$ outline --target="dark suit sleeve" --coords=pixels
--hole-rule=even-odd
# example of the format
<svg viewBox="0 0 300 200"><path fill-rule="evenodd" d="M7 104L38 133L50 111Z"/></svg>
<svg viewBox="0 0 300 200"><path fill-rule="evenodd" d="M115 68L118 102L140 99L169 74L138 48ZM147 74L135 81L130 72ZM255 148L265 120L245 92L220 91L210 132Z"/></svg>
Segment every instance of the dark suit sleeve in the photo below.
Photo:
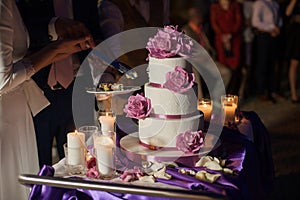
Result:
<svg viewBox="0 0 300 200"><path fill-rule="evenodd" d="M28 30L30 38L30 48L28 48L32 51L36 51L40 49L50 42L50 38L48 32L48 25L52 17L53 18L54 17L54 13L52 1L46 0L40 1L42 0L19 0L17 4L22 17L25 24Z"/></svg>
<svg viewBox="0 0 300 200"><path fill-rule="evenodd" d="M100 40L102 40L100 33L99 22L98 8L97 5L98 4L97 0L87 0L89 1L83 0L73 0L73 9L74 19L79 21L83 23L88 29L91 33L96 43L99 43Z"/></svg>

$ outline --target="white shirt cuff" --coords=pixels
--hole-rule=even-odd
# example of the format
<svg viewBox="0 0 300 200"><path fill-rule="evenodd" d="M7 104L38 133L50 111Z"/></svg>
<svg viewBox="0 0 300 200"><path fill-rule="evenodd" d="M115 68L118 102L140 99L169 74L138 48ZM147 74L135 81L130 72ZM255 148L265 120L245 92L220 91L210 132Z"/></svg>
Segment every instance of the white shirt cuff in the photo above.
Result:
<svg viewBox="0 0 300 200"><path fill-rule="evenodd" d="M55 23L59 17L53 17L50 21L48 25L48 31L49 37L51 41L56 41L58 38L58 36L55 29Z"/></svg>

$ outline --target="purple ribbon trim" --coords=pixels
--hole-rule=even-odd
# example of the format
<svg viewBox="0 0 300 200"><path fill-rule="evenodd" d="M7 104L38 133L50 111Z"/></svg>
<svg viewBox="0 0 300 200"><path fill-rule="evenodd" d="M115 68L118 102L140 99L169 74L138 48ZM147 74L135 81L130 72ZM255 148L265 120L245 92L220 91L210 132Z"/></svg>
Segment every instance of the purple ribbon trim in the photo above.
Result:
<svg viewBox="0 0 300 200"><path fill-rule="evenodd" d="M160 88L164 88L164 84L160 84L151 82L148 84L153 87Z"/></svg>
<svg viewBox="0 0 300 200"><path fill-rule="evenodd" d="M142 146L147 148L151 150L159 150L161 149L169 151L180 151L175 147L161 147L147 144L141 141L138 142L142 145Z"/></svg>
<svg viewBox="0 0 300 200"><path fill-rule="evenodd" d="M196 116L197 113L198 115L198 111L195 111L195 112L184 115L170 115L158 114L152 113L151 112L150 117L162 119L182 119L191 117Z"/></svg>

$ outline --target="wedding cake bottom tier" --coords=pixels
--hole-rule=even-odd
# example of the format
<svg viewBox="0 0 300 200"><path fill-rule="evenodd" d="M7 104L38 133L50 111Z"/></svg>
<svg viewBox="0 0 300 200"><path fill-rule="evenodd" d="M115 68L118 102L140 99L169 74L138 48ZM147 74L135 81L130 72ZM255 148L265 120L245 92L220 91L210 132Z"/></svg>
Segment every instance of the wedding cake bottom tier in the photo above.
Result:
<svg viewBox="0 0 300 200"><path fill-rule="evenodd" d="M164 148L156 150L152 150L142 145L141 144L137 132L128 135L124 137L120 140L120 146L122 150L122 154L124 155L132 161L137 162L135 163L140 163L144 161L155 162L175 162L183 164L183 165L193 167L198 160L203 156L204 156L212 149L212 145L205 146L201 148L199 153L185 153L175 148Z"/></svg>
<svg viewBox="0 0 300 200"><path fill-rule="evenodd" d="M181 119L172 119L147 118L139 121L139 139L143 144L155 147L176 147L176 136L179 134L189 130L196 131L203 128L203 115L199 114L192 117Z"/></svg>

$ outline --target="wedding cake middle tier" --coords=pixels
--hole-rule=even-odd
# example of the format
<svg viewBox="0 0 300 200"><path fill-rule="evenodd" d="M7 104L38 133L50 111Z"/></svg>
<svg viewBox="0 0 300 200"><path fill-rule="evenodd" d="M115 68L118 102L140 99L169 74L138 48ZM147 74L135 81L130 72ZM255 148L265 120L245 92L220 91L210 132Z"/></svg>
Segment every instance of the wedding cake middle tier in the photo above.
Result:
<svg viewBox="0 0 300 200"><path fill-rule="evenodd" d="M166 74L174 72L176 67L180 66L180 68L186 72L190 72L191 68L188 62L182 58L171 58L159 59L150 57L148 70L149 76L149 83L145 84L144 90L146 98L150 99L152 108L151 113L147 118L139 120L139 138L142 143L150 146L151 147L176 147L176 136L180 133L190 130L195 131L199 130L200 113L197 110L197 94L195 93L197 85L193 83L192 87L183 92L175 92L171 90L163 85L167 82L167 78ZM171 87L175 87L176 83L171 83ZM176 79L180 79L179 75Z"/></svg>

